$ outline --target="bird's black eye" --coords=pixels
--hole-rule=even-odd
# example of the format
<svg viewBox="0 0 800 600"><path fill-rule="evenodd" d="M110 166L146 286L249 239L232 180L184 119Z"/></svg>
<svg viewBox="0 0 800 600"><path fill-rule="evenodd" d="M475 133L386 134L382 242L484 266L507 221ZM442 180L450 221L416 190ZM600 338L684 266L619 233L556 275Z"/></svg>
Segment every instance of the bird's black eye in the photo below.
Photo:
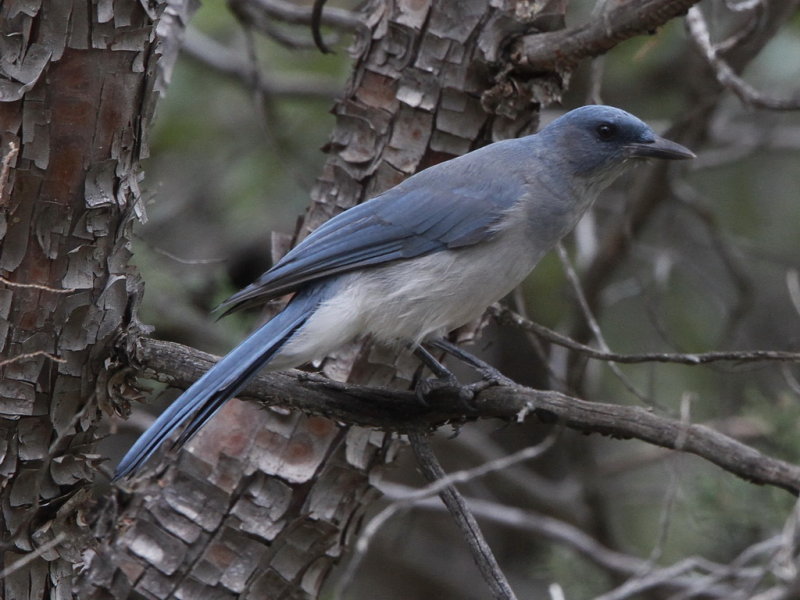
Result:
<svg viewBox="0 0 800 600"><path fill-rule="evenodd" d="M602 123L596 127L596 133L601 140L608 140L612 138L617 132L617 128L614 124L608 123Z"/></svg>

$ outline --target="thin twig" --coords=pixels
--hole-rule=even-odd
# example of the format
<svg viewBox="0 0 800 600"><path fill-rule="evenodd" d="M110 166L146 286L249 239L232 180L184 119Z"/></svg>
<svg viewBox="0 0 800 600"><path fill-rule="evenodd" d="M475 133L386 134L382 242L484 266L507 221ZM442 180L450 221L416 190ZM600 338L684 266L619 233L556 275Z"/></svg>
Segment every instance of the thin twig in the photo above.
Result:
<svg viewBox="0 0 800 600"><path fill-rule="evenodd" d="M567 383L563 373L557 373L553 363L553 356L549 356L544 346L541 342L540 337L530 330L522 330L522 331L529 343L534 354L544 368L548 378L544 383L548 389L555 389L559 391L567 391ZM518 286L512 293L511 300L517 313L527 320L530 320L527 309L522 286Z"/></svg>
<svg viewBox="0 0 800 600"><path fill-rule="evenodd" d="M680 486L681 473L680 462L671 462L666 466L670 473L670 481L664 493L663 506L659 520L659 529L658 536L647 560L654 565L661 559L669 534L673 514ZM692 399L690 393L685 393L681 401L680 421L685 427L689 426L691 421L690 408ZM685 438L677 443L678 448L682 448Z"/></svg>
<svg viewBox="0 0 800 600"><path fill-rule="evenodd" d="M556 247L559 258L568 280L578 301L578 304L586 322L603 351L609 353L610 349L586 298L578 276L574 269L562 242L559 242ZM638 390L628 378L613 361L609 361L609 367L627 390L648 406L660 408L654 401Z"/></svg>
<svg viewBox="0 0 800 600"><path fill-rule="evenodd" d="M8 202L5 193L5 189L11 169L11 165L15 160L19 151L19 147L16 141L13 140L8 143L8 152L3 156L2 163L0 163L0 207L8 205Z"/></svg>
<svg viewBox="0 0 800 600"><path fill-rule="evenodd" d="M58 363L67 363L66 359L57 356L48 352L41 350L32 352L20 354L4 360L0 360L0 367L9 365L10 364L27 360L41 356Z"/></svg>
<svg viewBox="0 0 800 600"><path fill-rule="evenodd" d="M233 0L229 3L234 12L246 11L251 15L258 15L259 19L276 20L286 23L311 26L313 17L313 8L302 6L286 0ZM329 7L320 16L320 23L329 27L346 31L354 31L362 25L358 14L341 8Z"/></svg>
<svg viewBox="0 0 800 600"><path fill-rule="evenodd" d="M653 362L683 364L692 366L725 361L742 363L751 362L800 362L800 352L792 352L765 350L719 351L700 353L657 353L623 354L601 351L576 341L553 330L529 320L502 306L494 305L488 310L499 322L508 324L533 333L554 344L580 352L589 358L629 364Z"/></svg>
<svg viewBox="0 0 800 600"><path fill-rule="evenodd" d="M66 532L60 532L51 540L36 548L11 564L0 572L0 581L4 581L7 577L54 548L64 542L67 537Z"/></svg>
<svg viewBox="0 0 800 600"><path fill-rule="evenodd" d="M644 559L608 548L575 525L529 509L523 509L483 499L468 498L468 504L473 513L483 520L533 534L538 538L546 539L568 548L584 559L613 574L632 577L641 573L655 574L667 568L674 577L659 577L661 589L683 593L701 590L705 593L728 600L744 579L751 578L757 574L757 568L746 568L746 563L738 562L734 569L729 565L716 563L698 558L690 558L676 566L652 570ZM388 498L401 499L413 492L405 486L393 483L381 482L378 487ZM445 510L441 503L431 498L414 501L414 507L436 511ZM708 575L688 573L693 569L710 574ZM777 546L777 542L772 540L771 547ZM726 579L732 580L729 585Z"/></svg>
<svg viewBox="0 0 800 600"><path fill-rule="evenodd" d="M691 37L713 70L720 85L732 91L745 105L774 110L797 110L800 106L800 98L796 95L791 98L775 98L762 93L741 79L730 66L721 56L717 48L712 44L707 24L701 10L694 5L688 11L686 17L686 24Z"/></svg>
<svg viewBox="0 0 800 600"><path fill-rule="evenodd" d="M147 239L139 235L134 233L132 237L133 237L142 243L153 252L169 259L182 265L194 265L217 264L223 263L227 260L223 258L197 259L184 258L157 246Z"/></svg>
<svg viewBox="0 0 800 600"><path fill-rule="evenodd" d="M320 28L323 12L326 0L314 0L314 3L312 7L310 28L311 26L312 38L317 48L324 54L334 53L326 44L323 38Z"/></svg>
<svg viewBox="0 0 800 600"><path fill-rule="evenodd" d="M258 85L261 92L269 96L314 99L318 98L329 100L341 92L342 84L331 78L305 77L293 79L272 74L268 77L262 75L254 79L252 63L242 59L241 53L233 51L194 28L189 27L182 48L186 55L219 73L248 87Z"/></svg>
<svg viewBox="0 0 800 600"><path fill-rule="evenodd" d="M474 560L491 591L493 597L498 600L515 600L516 597L484 537L475 517L470 511L464 498L454 485L449 484L439 489L439 495L462 533L470 549ZM430 482L435 483L446 477L445 473L424 435L413 431L409 436L409 440L423 474Z"/></svg>
<svg viewBox="0 0 800 600"><path fill-rule="evenodd" d="M39 284L15 282L11 281L0 275L0 284L10 287L25 289L32 289L59 294L76 292L75 288L55 288L50 286Z"/></svg>
<svg viewBox="0 0 800 600"><path fill-rule="evenodd" d="M463 483L491 473L504 470L520 462L532 459L541 455L552 446L556 436L550 436L542 442L509 455L485 463L477 467L444 475L421 489L403 488L402 493L398 492L398 487L392 484L378 485L378 489L385 490L392 502L375 516L371 518L363 528L354 549L354 553L343 575L339 580L334 591L334 598L340 598L353 579L356 571L366 554L370 544L381 527L392 517L401 511L417 505L456 483Z"/></svg>
<svg viewBox="0 0 800 600"><path fill-rule="evenodd" d="M736 339L736 333L741 325L748 311L752 308L754 300L754 286L736 254L722 235L715 216L712 211L706 208L699 193L684 180L670 180L669 185L674 196L694 217L698 219L706 231L708 241L716 253L736 291L736 299L726 312L725 324L720 328L724 333L724 338L718 342L724 346L729 340Z"/></svg>

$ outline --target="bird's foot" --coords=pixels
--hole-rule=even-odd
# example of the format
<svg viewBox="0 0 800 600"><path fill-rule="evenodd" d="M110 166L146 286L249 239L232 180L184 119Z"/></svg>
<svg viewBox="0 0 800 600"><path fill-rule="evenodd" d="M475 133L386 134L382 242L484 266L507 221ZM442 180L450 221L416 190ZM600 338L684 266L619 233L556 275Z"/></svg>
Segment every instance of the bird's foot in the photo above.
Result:
<svg viewBox="0 0 800 600"><path fill-rule="evenodd" d="M473 384L478 392L489 387L498 386L512 386L517 384L512 379L504 375L498 370L488 365L486 365L476 369L481 376L481 380Z"/></svg>
<svg viewBox="0 0 800 600"><path fill-rule="evenodd" d="M495 385L502 386L515 385L514 381L504 375L497 369L486 362L453 343L445 339L432 341L433 346L437 347L458 359L473 368L481 377L482 381L472 384L476 392Z"/></svg>
<svg viewBox="0 0 800 600"><path fill-rule="evenodd" d="M466 386L473 398L483 391L491 387L498 386L508 386L517 385L513 380L498 373L499 377L482 374L482 379Z"/></svg>
<svg viewBox="0 0 800 600"><path fill-rule="evenodd" d="M459 402L466 410L470 410L474 409L471 403L474 393L470 390L471 386L466 386L461 384L454 375L451 374L440 377L421 379L417 382L414 390L417 398L421 404L427 407L438 397L448 396L449 397L456 396Z"/></svg>

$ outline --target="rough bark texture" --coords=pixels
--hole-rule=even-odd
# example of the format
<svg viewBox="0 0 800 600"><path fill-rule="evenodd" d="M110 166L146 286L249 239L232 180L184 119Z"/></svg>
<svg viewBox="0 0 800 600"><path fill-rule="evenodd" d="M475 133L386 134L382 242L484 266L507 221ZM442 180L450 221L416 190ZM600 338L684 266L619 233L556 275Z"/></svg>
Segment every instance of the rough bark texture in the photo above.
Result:
<svg viewBox="0 0 800 600"><path fill-rule="evenodd" d="M119 379L107 377L114 341L126 328L135 327L134 307L140 284L127 270L129 224L142 217L139 159L147 153L143 137L179 46L173 30L158 38L153 27L167 6L166 2L141 3L131 0L98 2L33 2L4 2L0 11L0 140L9 170L0 198L0 473L2 477L3 568L9 571L1 584L5 599L72 598L75 572L92 533L84 517L87 488L100 457L94 453L95 427L105 402L126 392ZM162 22L165 27L180 22L181 5L176 3Z"/></svg>
<svg viewBox="0 0 800 600"><path fill-rule="evenodd" d="M96 597L126 597L131 588L148 597L315 598L325 577L357 532L361 514L377 495L369 479L395 452L395 445L386 434L356 427L344 428L318 417L260 411L253 406L232 401L160 475L138 481L130 498L123 498L119 522L131 524L98 552L84 593ZM331 155L312 193L313 204L297 234L302 236L333 215L393 185L421 168L463 153L490 140L530 132L536 123L536 101L553 101L559 89L551 80L512 81L497 77L492 67L512 37L530 28L560 26L562 20L547 3L543 13L514 14L527 3L470 1L456 4L441 0L433 2L375 2L366 10L366 28L354 44L356 63L348 89L334 109L338 121L326 151ZM407 375L396 381L397 356L354 346L327 360L322 371L336 379L346 379L357 356L361 354L352 378L375 385L407 385Z"/></svg>

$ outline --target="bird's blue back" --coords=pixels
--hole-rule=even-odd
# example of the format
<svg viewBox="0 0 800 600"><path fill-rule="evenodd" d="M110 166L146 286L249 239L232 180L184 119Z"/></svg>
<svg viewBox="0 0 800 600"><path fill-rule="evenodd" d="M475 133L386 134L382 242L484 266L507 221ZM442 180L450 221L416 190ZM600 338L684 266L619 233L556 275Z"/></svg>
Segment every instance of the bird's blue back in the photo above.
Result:
<svg viewBox="0 0 800 600"><path fill-rule="evenodd" d="M232 310L255 299L262 301L294 291L305 283L339 273L398 260L412 258L443 250L473 245L490 238L506 212L522 197L524 177L502 178L494 177L500 164L520 164L535 151L536 141L534 135L496 144L441 164L423 171L373 199L349 209L325 223L308 236L271 269L252 284L230 298L222 307Z"/></svg>

